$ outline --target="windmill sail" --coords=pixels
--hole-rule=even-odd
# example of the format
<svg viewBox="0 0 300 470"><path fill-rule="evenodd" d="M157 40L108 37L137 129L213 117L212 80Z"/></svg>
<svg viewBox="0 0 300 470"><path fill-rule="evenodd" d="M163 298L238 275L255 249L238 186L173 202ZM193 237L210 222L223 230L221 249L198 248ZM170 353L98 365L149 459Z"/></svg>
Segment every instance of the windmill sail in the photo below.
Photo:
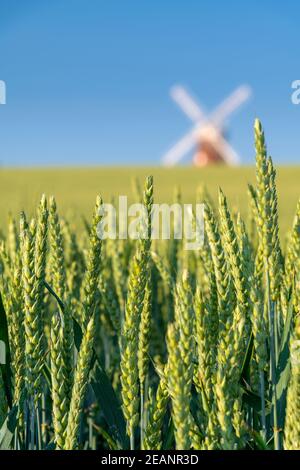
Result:
<svg viewBox="0 0 300 470"><path fill-rule="evenodd" d="M249 98L251 94L251 89L246 85L240 86L226 99L207 117L201 107L197 102L187 91L184 87L177 85L171 88L171 95L173 99L183 111L196 125L164 155L162 160L164 165L171 166L177 164L182 158L192 150L194 146L198 146L198 151L194 159L195 163L202 166L209 163L224 162L230 165L235 165L240 161L237 153L226 140L222 134L223 122L231 114Z"/></svg>

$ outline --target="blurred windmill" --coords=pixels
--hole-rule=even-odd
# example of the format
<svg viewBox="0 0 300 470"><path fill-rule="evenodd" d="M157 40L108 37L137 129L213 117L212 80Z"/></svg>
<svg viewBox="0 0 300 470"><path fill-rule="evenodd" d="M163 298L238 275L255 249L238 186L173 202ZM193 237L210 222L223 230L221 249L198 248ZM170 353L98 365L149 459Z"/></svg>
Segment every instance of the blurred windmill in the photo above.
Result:
<svg viewBox="0 0 300 470"><path fill-rule="evenodd" d="M196 146L196 151L193 161L196 166L204 166L212 164L223 163L230 165L236 165L239 161L239 157L235 151L227 141L224 135L224 123L227 118L251 96L251 90L246 84L238 88L209 115L207 117L195 99L191 97L187 91L181 86L174 86L171 90L171 95L173 99L193 122L195 126L186 135L165 154L162 160L164 165L168 166L172 166L176 164L191 150Z"/></svg>

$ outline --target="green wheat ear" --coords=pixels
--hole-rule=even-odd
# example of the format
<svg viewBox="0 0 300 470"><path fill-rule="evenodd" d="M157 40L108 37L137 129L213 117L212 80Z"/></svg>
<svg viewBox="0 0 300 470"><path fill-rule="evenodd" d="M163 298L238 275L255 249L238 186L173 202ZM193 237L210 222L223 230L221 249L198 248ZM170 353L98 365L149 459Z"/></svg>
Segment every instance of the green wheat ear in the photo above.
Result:
<svg viewBox="0 0 300 470"><path fill-rule="evenodd" d="M167 411L167 407L169 399L168 387L167 386L166 368L165 367L160 376L160 381L157 388L155 399L150 397L150 404L149 417L148 424L146 428L143 443L143 450L160 450L162 447L162 428L164 419Z"/></svg>
<svg viewBox="0 0 300 470"><path fill-rule="evenodd" d="M150 278L146 284L145 289L144 301L141 316L139 331L138 361L139 378L141 391L144 390L145 382L148 374L149 362L150 337L151 333L151 322L152 320L151 315L152 309L151 288L152 290L151 281L151 274Z"/></svg>
<svg viewBox="0 0 300 470"><path fill-rule="evenodd" d="M7 310L9 317L8 315L9 336L12 361L14 392L14 402L18 404L25 386L25 364L26 360L24 352L25 346L24 314L24 305L22 297L23 296L22 287L22 266L21 259L18 252L15 258L14 268L12 272L10 291L10 299L9 306Z"/></svg>
<svg viewBox="0 0 300 470"><path fill-rule="evenodd" d="M60 221L57 210L57 206L55 198L52 196L49 201L49 222L50 228L49 232L50 236L50 244L51 266L51 283L52 287L61 300L65 301L66 274L65 267L65 262L63 240L61 230L61 226Z"/></svg>
<svg viewBox="0 0 300 470"><path fill-rule="evenodd" d="M121 391L123 406L123 410L127 423L127 433L131 439L131 448L134 448L134 431L138 423L139 395L139 359L138 357L140 324L144 305L144 299L149 266L151 241L151 216L153 200L153 177L147 177L145 184L143 202L147 210L147 215L141 227L141 233L145 237L139 239L135 254L132 261L131 266L128 283L128 290L124 321L121 336L121 361L120 365L121 371Z"/></svg>
<svg viewBox="0 0 300 470"><path fill-rule="evenodd" d="M90 319L93 315L96 307L96 303L98 292L98 285L101 268L101 251L102 241L98 235L98 227L102 217L101 214L102 198L97 195L96 203L94 211L92 224L89 236L89 249L87 255L86 270L81 289L82 313L82 324L85 329Z"/></svg>
<svg viewBox="0 0 300 470"><path fill-rule="evenodd" d="M68 409L70 401L73 378L73 369L74 343L73 322L71 312L71 308L68 302L66 302L67 298L66 290L67 284L67 279L66 266L64 252L64 246L60 219L58 214L56 201L53 195L49 201L49 231L50 239L51 281L53 290L65 304L62 315L63 317L62 321L63 335L60 354L62 363L59 370L62 375L64 383L64 390L66 394L66 400L65 409ZM54 330L52 324L52 333L53 345L59 341L53 336L59 332L58 325Z"/></svg>
<svg viewBox="0 0 300 470"><path fill-rule="evenodd" d="M57 313L52 317L51 332L51 343L50 347L51 363L51 380L52 402L52 407L55 443L59 449L63 449L65 440L65 435L68 417L69 405L68 395L66 389L64 357L64 333L60 317Z"/></svg>
<svg viewBox="0 0 300 470"><path fill-rule="evenodd" d="M294 295L293 297L294 307L297 315L300 311L300 290L299 286L300 278L300 201L299 199L297 206L292 229L288 239L287 250L285 261L285 281L286 287L289 292L294 286Z"/></svg>
<svg viewBox="0 0 300 470"><path fill-rule="evenodd" d="M291 359L291 377L288 390L287 399L286 415L284 431L284 448L287 450L300 450L300 319L298 318L296 322L295 329L290 343Z"/></svg>
<svg viewBox="0 0 300 470"><path fill-rule="evenodd" d="M28 395L34 397L35 401L40 397L41 388L41 371L43 363L43 333L41 329L41 324L40 313L38 309L39 303L39 296L38 292L39 285L35 271L35 241L36 225L33 219L27 228L23 218L21 219L22 255L22 272L25 318L24 317L25 335L26 376Z"/></svg>
<svg viewBox="0 0 300 470"><path fill-rule="evenodd" d="M64 447L65 450L72 450L76 448L78 444L78 437L80 421L82 414L85 396L88 385L88 380L92 356L95 333L95 318L93 314L88 323L85 332L83 336L78 356L74 377L74 384L73 386L67 425Z"/></svg>
<svg viewBox="0 0 300 470"><path fill-rule="evenodd" d="M172 417L174 425L174 429L176 445L176 450L186 450L190 449L191 441L189 432L191 423L190 418L190 402L191 398L190 385L186 379L186 366L183 359L180 344L181 346L180 334L173 323L168 326L167 338L168 356L168 389L172 403Z"/></svg>
<svg viewBox="0 0 300 470"><path fill-rule="evenodd" d="M181 353L185 366L184 374L187 385L191 386L193 375L193 360L195 352L194 332L195 316L193 306L193 296L188 271L184 270L182 274L181 280L177 282L175 298L175 322L180 335L180 343Z"/></svg>
<svg viewBox="0 0 300 470"><path fill-rule="evenodd" d="M38 307L42 312L43 308L44 291L45 289L44 285L46 274L47 243L48 223L48 215L47 200L45 195L43 195L40 202L37 213L37 226L35 244L35 273L37 278L38 288Z"/></svg>
<svg viewBox="0 0 300 470"><path fill-rule="evenodd" d="M280 294L280 286L282 278L283 265L282 264L282 256L279 237L279 230L277 201L276 174L271 157L267 157L267 152L263 129L260 121L256 120L254 128L255 136L256 160L256 179L257 183L256 190L257 219L258 223L258 231L260 242L260 246L264 257L270 283L270 292L272 301L277 301Z"/></svg>

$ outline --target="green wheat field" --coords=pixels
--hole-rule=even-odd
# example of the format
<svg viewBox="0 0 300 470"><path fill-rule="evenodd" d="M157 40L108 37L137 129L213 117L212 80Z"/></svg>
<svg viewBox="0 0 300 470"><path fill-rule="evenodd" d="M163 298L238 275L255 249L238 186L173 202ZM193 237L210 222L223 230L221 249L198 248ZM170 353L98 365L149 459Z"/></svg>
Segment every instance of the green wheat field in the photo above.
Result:
<svg viewBox="0 0 300 470"><path fill-rule="evenodd" d="M0 449L27 450L165 450L300 450L300 167L279 167L277 172L268 154L261 124L257 119L254 128L256 156L253 168L109 168L34 170L1 169L0 179L0 343L2 360L0 367ZM204 202L205 236L203 246L195 251L184 250L185 240L174 239L156 243L150 237L153 202ZM98 235L102 204L116 199L120 195L128 195L130 202L143 202L146 210L138 229L141 236L136 240L101 240Z"/></svg>

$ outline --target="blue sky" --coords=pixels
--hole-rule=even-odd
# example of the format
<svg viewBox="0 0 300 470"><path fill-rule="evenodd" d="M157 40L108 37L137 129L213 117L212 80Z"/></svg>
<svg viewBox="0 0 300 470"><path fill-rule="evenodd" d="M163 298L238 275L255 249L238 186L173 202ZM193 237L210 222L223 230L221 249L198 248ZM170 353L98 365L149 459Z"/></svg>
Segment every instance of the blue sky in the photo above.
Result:
<svg viewBox="0 0 300 470"><path fill-rule="evenodd" d="M248 82L254 90L254 97L230 120L231 143L240 154L244 163L251 163L253 158L252 126L254 117L259 116L264 123L270 152L277 163L300 163L300 107L291 103L291 82L300 78L299 39L299 24L300 4L296 1L275 2L270 0L241 2L235 1L163 0L97 0L0 0L0 79L7 83L7 104L0 106L0 161L2 165L11 165L158 164L163 153L190 128L190 122L169 98L169 87L175 83L182 83L192 91L207 110L211 110L239 84Z"/></svg>

